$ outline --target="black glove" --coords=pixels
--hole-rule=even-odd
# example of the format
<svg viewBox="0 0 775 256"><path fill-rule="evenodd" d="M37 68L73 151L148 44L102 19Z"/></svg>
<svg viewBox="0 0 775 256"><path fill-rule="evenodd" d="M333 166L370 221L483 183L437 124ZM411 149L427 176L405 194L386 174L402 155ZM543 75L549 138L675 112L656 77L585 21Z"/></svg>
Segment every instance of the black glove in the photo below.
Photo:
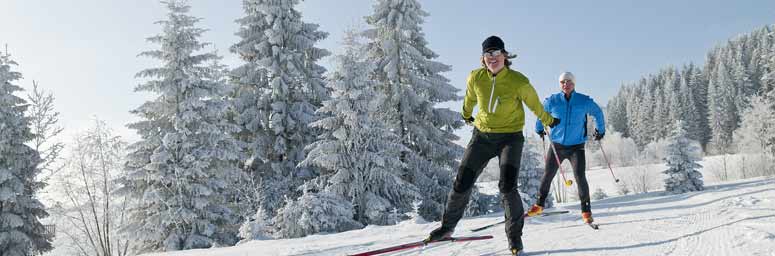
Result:
<svg viewBox="0 0 775 256"><path fill-rule="evenodd" d="M464 118L465 123L469 125L473 125L474 120L475 120L473 116L471 117L467 118L469 119Z"/></svg>
<svg viewBox="0 0 775 256"><path fill-rule="evenodd" d="M551 124L549 124L549 127L552 128L560 124L560 119L558 118L554 118L553 116L553 120Z"/></svg>
<svg viewBox="0 0 775 256"><path fill-rule="evenodd" d="M546 134L545 130L542 130L536 133L540 136L540 137L543 141Z"/></svg>
<svg viewBox="0 0 775 256"><path fill-rule="evenodd" d="M602 139L603 139L604 135L604 133L600 133L597 128L596 130L595 128L595 133L593 135L595 140L598 141Z"/></svg>

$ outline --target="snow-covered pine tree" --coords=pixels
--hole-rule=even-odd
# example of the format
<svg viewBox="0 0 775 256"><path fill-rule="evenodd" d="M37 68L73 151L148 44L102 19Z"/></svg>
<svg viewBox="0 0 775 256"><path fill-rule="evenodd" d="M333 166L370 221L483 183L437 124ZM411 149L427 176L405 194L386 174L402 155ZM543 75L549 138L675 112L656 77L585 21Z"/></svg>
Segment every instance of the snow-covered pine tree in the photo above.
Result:
<svg viewBox="0 0 775 256"><path fill-rule="evenodd" d="M376 83L367 76L372 73L374 65L364 60L362 53L364 49L353 31L347 31L344 40L345 52L337 57L337 69L330 77L328 85L332 91L332 98L324 102L318 113L326 117L310 125L322 131L317 141L307 146L308 154L300 166L311 166L320 170L320 176L308 182L305 186L305 195L282 209L277 224L283 235L292 237L308 235L312 232L338 232L371 224L386 225L395 224L391 210L411 207L414 200L420 197L417 188L402 178L403 164L400 160L401 153L407 150L400 142L398 136L388 130L380 120L375 120L372 115L385 99L383 95L378 95L375 90ZM304 223L299 222L299 216L313 216L317 212L327 211L343 212L350 211L350 214L341 214L318 219L305 219ZM346 204L333 200L314 202L307 200L336 199L346 202ZM328 226L328 222L343 224L339 226ZM347 209L332 210L337 207L346 207Z"/></svg>
<svg viewBox="0 0 775 256"><path fill-rule="evenodd" d="M238 85L235 103L238 121L243 129L238 135L245 147L246 159L244 163L257 187L257 202L255 210L262 209L272 218L286 201L285 196L294 199L301 196L297 187L316 176L316 170L296 167L305 157L304 147L316 139L317 131L308 125L317 120L315 111L328 96L322 75L326 70L315 62L328 55L328 51L314 47L315 43L325 38L327 33L318 31L318 25L302 22L301 15L295 8L299 0L247 0L242 3L246 15L236 21L241 25L237 35L242 39L230 48L245 62L233 71L232 75Z"/></svg>
<svg viewBox="0 0 775 256"><path fill-rule="evenodd" d="M650 126L654 116L648 115L653 107L653 97L651 92L646 87L647 80L644 76L637 83L632 85L633 87L626 99L627 103L627 124L629 131L629 135L636 143L640 147L644 147L650 140L648 139L652 136Z"/></svg>
<svg viewBox="0 0 775 256"><path fill-rule="evenodd" d="M693 99L696 111L693 118L689 118L689 122L693 122L690 124L686 124L691 128L688 132L693 135L689 137L699 141L705 151L707 143L708 145L712 133L709 125L707 115L708 117L708 83L703 74L701 68L695 67L693 63L690 63L687 71L688 89L692 91ZM690 121L693 119L697 121Z"/></svg>
<svg viewBox="0 0 775 256"><path fill-rule="evenodd" d="M654 125L657 124L661 124L672 123L670 117L670 113L675 110L670 108L670 93L668 92L671 86L670 81L674 75L672 66L669 68L663 70L656 75L653 80L654 88L654 108L651 112L646 112L654 117L652 123L652 129L653 133L651 141L655 141L668 136L669 134L669 126L661 125Z"/></svg>
<svg viewBox="0 0 775 256"><path fill-rule="evenodd" d="M208 45L197 40L206 30L194 26L201 19L187 15L190 8L185 2L174 0L160 2L169 9L167 20L156 22L163 26L163 33L149 38L147 41L161 45L159 49L146 51L139 55L160 60L161 66L140 71L135 77L149 79L136 87L135 91L144 91L156 94L156 98L143 104L132 112L140 117L141 121L127 125L140 135L141 139L129 147L128 159L126 163L127 176L121 179L122 187L121 191L137 202L129 208L130 223L125 231L132 236L135 252L180 250L234 244L239 220L230 207L230 185L243 176L236 165L240 152L238 145L230 134L238 132L238 127L227 123L225 117L229 107L224 98L230 90L219 75L221 71L208 62L221 58L214 53L196 53Z"/></svg>
<svg viewBox="0 0 775 256"><path fill-rule="evenodd" d="M682 69L679 83L679 87L675 95L676 99L680 102L681 110L674 120L685 120L689 139L695 140L701 142L704 131L701 121L706 120L705 116L701 114L698 108L698 104L696 101L696 94L699 89L690 87L693 80L692 75L693 65L685 65Z"/></svg>
<svg viewBox="0 0 775 256"><path fill-rule="evenodd" d="M717 67L715 79L710 80L708 95L709 113L708 118L712 133L711 141L710 141L713 152L721 154L732 153L730 148L732 145L732 132L738 127L738 114L734 98L735 96L734 81L732 81L729 72L725 63L721 62Z"/></svg>
<svg viewBox="0 0 775 256"><path fill-rule="evenodd" d="M11 58L9 53L0 53L0 132L0 177L0 256L26 256L33 252L44 252L52 249L50 237L45 236L45 229L39 220L48 216L45 206L34 196L42 186L35 180L40 171L38 165L41 161L39 153L27 145L34 137L30 130L29 118L24 115L28 105L26 101L13 93L23 90L12 82L21 78L21 73L12 70L12 66L18 65Z"/></svg>
<svg viewBox="0 0 775 256"><path fill-rule="evenodd" d="M771 104L775 101L775 43L770 46L769 52L763 61L764 70L764 74L761 79L761 95L763 96L763 100L770 103L769 109L770 113L775 113L775 104ZM770 157L775 157L775 134L769 133L765 140L764 150L768 153ZM759 120L759 122L766 122L775 127L775 120L771 119L767 120ZM768 33L769 38L775 38L775 32Z"/></svg>
<svg viewBox="0 0 775 256"><path fill-rule="evenodd" d="M538 199L541 180L544 173L544 166L543 155L539 153L542 149L540 142L532 137L527 137L526 143L524 145L522 153L521 164L518 179L518 190L529 196L521 198L526 205L531 206L536 203ZM548 208L553 207L553 197L550 192L543 207Z"/></svg>
<svg viewBox="0 0 775 256"><path fill-rule="evenodd" d="M299 237L314 233L325 232L338 232L355 229L364 227L360 223L354 220L352 204L344 198L331 192L323 191L322 192L306 193L301 197L296 200L288 200L285 205L279 212L276 218L276 222L281 224L280 233L283 237Z"/></svg>
<svg viewBox="0 0 775 256"><path fill-rule="evenodd" d="M237 54L244 63L231 71L232 83L236 86L232 100L235 113L234 120L240 127L240 131L234 135L241 144L244 158L241 162L243 168L248 174L247 179L234 185L243 193L241 205L246 209L241 209L240 213L245 220L241 228L240 236L244 241L255 239L265 239L270 237L272 220L278 207L276 203L283 202L283 191L286 186L286 177L271 170L271 162L268 158L268 151L272 146L272 133L268 128L271 90L269 87L267 70L259 65L259 55L266 55L268 38L264 31L269 28L264 14L256 10L257 6L255 1L243 1L242 8L247 15L235 21L241 26L236 35L243 39L230 48L231 52Z"/></svg>
<svg viewBox="0 0 775 256"><path fill-rule="evenodd" d="M744 42L738 42L735 48L735 52L730 69L730 76L735 85L733 85L735 94L734 101L736 109L740 111L739 115L742 115L742 111L748 108L750 103L749 100L758 90L758 83L753 82L752 70L748 67L751 57L748 51L753 49L747 49L743 43ZM750 38L748 35L743 38Z"/></svg>
<svg viewBox="0 0 775 256"><path fill-rule="evenodd" d="M647 145L650 142L663 138L664 135L661 133L662 125L656 125L660 122L666 122L666 118L662 118L663 114L656 114L657 109L665 109L660 106L663 92L662 91L660 73L656 74L651 74L646 77L645 89L647 92L648 97L644 98L644 103L641 107L640 112L641 118L645 121L641 124L642 132L643 146Z"/></svg>
<svg viewBox="0 0 775 256"><path fill-rule="evenodd" d="M774 37L772 33L774 27L770 25L748 34L743 34L709 51L703 69L692 64L685 65L679 72L681 87L685 83L688 90L692 95L690 101L683 92L679 101L674 101L676 97L669 97L671 101L670 111L675 111L679 105L685 108L692 108L688 105L693 101L695 112L686 111L681 118L685 123L690 138L698 140L706 151L712 153L733 153L730 149L732 138L731 130L739 126L742 113L748 105L748 100L755 95L765 95L768 90L766 74L773 71L771 69ZM619 94L609 101L609 109L617 110L616 104L627 101L625 122L613 118L610 123L619 131L623 122L628 124L623 131L624 136L633 138L640 147L664 137L666 126L658 126L654 129L649 129L648 124L661 124L674 121L679 116L677 112L671 112L671 120L666 120L658 115L642 114L639 109L651 109L643 105L650 105L654 108L660 108L661 93L668 97L676 88L670 89L675 80L671 78L673 69L662 69L655 75L648 75L632 85L623 86ZM624 116L613 110L608 116L620 118ZM655 76L657 83L652 83ZM649 111L655 113L664 111Z"/></svg>
<svg viewBox="0 0 775 256"><path fill-rule="evenodd" d="M457 91L441 73L450 70L449 66L433 60L438 57L427 45L421 26L424 17L430 15L421 9L420 3L415 0L379 0L374 6L374 13L366 18L367 23L373 27L363 33L369 40L368 62L376 64L376 69L371 78L377 82L379 91L387 96L386 102L380 112L379 119L384 121L390 130L399 136L401 143L411 150L402 155L401 160L405 165L403 177L421 190L422 200L419 215L428 220L436 220L441 217L446 199L452 184L452 170L458 166L457 159L463 152L462 147L454 143L457 138L453 131L463 125L459 112L434 106L438 103L459 99ZM399 209L399 211L409 211L412 209Z"/></svg>
<svg viewBox="0 0 775 256"><path fill-rule="evenodd" d="M625 92L625 88L621 87L616 97L612 98L608 103L606 107L606 123L611 127L612 131L616 131L626 135L630 131L627 127L627 115L626 108L628 103L624 99Z"/></svg>
<svg viewBox="0 0 775 256"><path fill-rule="evenodd" d="M668 75L665 79L666 86L665 91L666 89L665 96L669 103L669 106L667 110L668 114L668 122L673 123L677 120L684 118L688 111L688 106L687 102L683 100L681 93L682 81L685 81L682 76L681 72L676 68L670 68ZM665 134L669 134L669 128L665 128Z"/></svg>
<svg viewBox="0 0 775 256"><path fill-rule="evenodd" d="M665 179L665 191L671 193L683 193L691 191L698 191L703 190L703 185L702 174L697 170L703 166L697 163L701 158L702 152L698 142L691 140L687 137L687 133L681 121L675 122L675 128L674 132L670 138L670 142L666 150L665 159L668 169L662 172L667 176Z"/></svg>

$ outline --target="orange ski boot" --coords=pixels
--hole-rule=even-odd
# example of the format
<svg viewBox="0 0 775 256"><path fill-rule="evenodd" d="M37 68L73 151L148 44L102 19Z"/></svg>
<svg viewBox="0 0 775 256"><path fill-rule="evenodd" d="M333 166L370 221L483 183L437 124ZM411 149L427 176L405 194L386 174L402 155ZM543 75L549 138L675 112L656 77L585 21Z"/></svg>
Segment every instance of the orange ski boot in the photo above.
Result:
<svg viewBox="0 0 775 256"><path fill-rule="evenodd" d="M530 217L541 215L543 211L543 207L538 205L536 205L534 204L528 211L526 215Z"/></svg>
<svg viewBox="0 0 775 256"><path fill-rule="evenodd" d="M592 216L591 212L582 212L582 218L585 224L590 224L595 220L592 217Z"/></svg>

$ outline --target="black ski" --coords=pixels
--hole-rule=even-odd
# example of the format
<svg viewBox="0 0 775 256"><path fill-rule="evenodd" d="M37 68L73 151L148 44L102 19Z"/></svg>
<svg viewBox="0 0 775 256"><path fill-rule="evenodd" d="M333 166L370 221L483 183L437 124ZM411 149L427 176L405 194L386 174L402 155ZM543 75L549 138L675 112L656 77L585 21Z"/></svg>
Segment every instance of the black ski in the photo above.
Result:
<svg viewBox="0 0 775 256"><path fill-rule="evenodd" d="M594 223L587 223L592 229L597 230L599 229L599 225Z"/></svg>
<svg viewBox="0 0 775 256"><path fill-rule="evenodd" d="M471 230L472 232L476 232L484 230L501 224L505 223L505 220L499 222L491 224L486 225L478 228L472 229ZM567 213L570 211L554 211L550 212L545 212L539 215L532 217L541 217L554 215ZM530 218L530 217L525 214L525 218Z"/></svg>

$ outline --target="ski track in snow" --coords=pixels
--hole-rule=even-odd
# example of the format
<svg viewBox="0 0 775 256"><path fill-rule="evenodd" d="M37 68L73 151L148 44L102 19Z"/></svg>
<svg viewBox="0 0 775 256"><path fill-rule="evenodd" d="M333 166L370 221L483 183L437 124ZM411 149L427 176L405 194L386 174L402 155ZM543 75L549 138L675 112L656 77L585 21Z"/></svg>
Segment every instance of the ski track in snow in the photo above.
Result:
<svg viewBox="0 0 775 256"><path fill-rule="evenodd" d="M593 216L600 229L594 230L582 223L578 203L559 204L556 210L570 210L567 214L526 219L523 238L525 249L524 255L748 255L775 256L775 178L758 178L706 186L704 191L673 195L666 195L660 192L614 197L592 202ZM259 241L254 241L234 247L205 250L194 250L151 255L162 256L184 256L325 255L347 255L404 243L420 241L432 230L438 226L438 222L428 223L410 220L391 226L370 226L366 228L337 234L315 235L303 238ZM437 243L422 247L383 255L429 255L471 255L490 256L509 255L503 224L481 231L472 233L471 229L502 220L502 213L462 219L454 236L493 235L493 239L478 241Z"/></svg>

